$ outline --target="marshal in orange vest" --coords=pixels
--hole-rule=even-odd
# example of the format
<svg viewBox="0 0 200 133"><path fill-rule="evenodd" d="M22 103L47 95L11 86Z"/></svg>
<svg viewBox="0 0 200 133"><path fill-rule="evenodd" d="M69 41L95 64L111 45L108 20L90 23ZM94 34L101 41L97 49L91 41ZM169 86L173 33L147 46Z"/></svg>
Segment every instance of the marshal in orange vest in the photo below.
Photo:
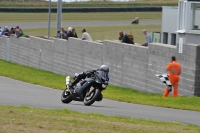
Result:
<svg viewBox="0 0 200 133"><path fill-rule="evenodd" d="M166 69L169 74L168 75L171 83L173 87L173 97L177 97L178 95L178 86L180 77L179 77L181 73L181 65L176 61L176 57L174 56L171 57L171 62L168 64ZM168 97L168 96L170 92L168 88L165 88L164 92L163 97Z"/></svg>

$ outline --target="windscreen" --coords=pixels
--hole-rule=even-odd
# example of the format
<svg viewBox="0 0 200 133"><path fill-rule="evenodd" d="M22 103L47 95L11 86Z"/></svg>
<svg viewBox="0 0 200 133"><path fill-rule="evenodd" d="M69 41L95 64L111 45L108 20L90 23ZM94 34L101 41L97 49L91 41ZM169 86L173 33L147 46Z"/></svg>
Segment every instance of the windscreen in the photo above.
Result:
<svg viewBox="0 0 200 133"><path fill-rule="evenodd" d="M100 83L110 80L108 78L108 74L106 72L102 71L97 71L96 76L97 78L96 79L98 83Z"/></svg>

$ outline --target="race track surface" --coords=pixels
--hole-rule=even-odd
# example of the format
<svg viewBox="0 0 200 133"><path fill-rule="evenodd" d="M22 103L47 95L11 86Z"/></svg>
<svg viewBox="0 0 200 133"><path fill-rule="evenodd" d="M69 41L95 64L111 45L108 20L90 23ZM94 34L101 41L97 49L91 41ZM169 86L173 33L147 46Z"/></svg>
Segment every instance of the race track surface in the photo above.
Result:
<svg viewBox="0 0 200 133"><path fill-rule="evenodd" d="M148 106L143 105L133 104L104 99L102 102L96 102L91 106L86 106L81 102L77 102L73 101L69 104L63 104L60 99L62 91L40 86L27 83L0 76L0 105L12 105L16 106L25 105L31 107L41 108L54 109L62 109L66 108L72 110L86 113L93 112L102 114L110 116L122 116L138 118L143 119L150 119L167 122L172 122L174 121L187 124L191 124L200 125L200 112L180 110Z"/></svg>
<svg viewBox="0 0 200 133"><path fill-rule="evenodd" d="M82 28L89 26L109 26L126 25L131 25L131 21L90 21L86 22L62 22L62 27L64 27L66 29L71 26L72 27L84 27ZM48 22L15 22L11 23L0 23L0 27L8 26L9 27L14 27L18 26L22 28L22 29L39 28L48 28ZM160 25L162 22L162 20L140 20L139 26L140 25ZM56 22L51 22L50 26L53 27L57 27Z"/></svg>

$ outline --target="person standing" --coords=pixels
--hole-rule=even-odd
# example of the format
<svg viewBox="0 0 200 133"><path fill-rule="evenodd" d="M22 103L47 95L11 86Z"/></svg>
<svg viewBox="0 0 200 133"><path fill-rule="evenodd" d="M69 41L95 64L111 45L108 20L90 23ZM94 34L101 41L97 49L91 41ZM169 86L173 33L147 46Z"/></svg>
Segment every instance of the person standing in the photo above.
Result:
<svg viewBox="0 0 200 133"><path fill-rule="evenodd" d="M169 78L170 81L172 86L173 86L173 97L177 97L178 95L178 86L180 77L179 77L181 73L181 65L176 61L176 57L174 56L172 56L171 58L171 62L167 65L166 71L170 74L168 74ZM170 90L167 88L165 88L164 92L163 97L168 97L168 96L171 91L172 90Z"/></svg>
<svg viewBox="0 0 200 133"><path fill-rule="evenodd" d="M145 28L143 31L143 35L144 34L146 38L146 42L143 44L141 45L144 46L148 46L150 42L151 44L152 42L152 40L150 35L146 30Z"/></svg>
<svg viewBox="0 0 200 133"><path fill-rule="evenodd" d="M86 29L82 29L82 40L87 40L92 41L92 39L90 35L86 32Z"/></svg>

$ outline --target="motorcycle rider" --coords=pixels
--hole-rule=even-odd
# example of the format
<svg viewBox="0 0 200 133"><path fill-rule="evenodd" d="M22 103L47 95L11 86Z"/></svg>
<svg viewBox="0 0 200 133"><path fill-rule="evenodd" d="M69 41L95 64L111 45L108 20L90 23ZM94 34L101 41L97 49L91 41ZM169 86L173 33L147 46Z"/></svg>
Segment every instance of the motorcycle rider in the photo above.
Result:
<svg viewBox="0 0 200 133"><path fill-rule="evenodd" d="M103 65L101 66L99 67L101 68L89 70L81 73L77 75L77 76L73 82L69 85L69 88L73 88L79 81L86 78L87 76L89 78L93 76L94 74L95 76L95 72L98 71L104 71L106 73L107 81L109 81L109 75L108 77L109 71L109 67L107 65ZM99 98L98 97L97 101L101 101L103 97L102 93ZM78 92L73 93L73 94L78 96L80 95L76 93Z"/></svg>

